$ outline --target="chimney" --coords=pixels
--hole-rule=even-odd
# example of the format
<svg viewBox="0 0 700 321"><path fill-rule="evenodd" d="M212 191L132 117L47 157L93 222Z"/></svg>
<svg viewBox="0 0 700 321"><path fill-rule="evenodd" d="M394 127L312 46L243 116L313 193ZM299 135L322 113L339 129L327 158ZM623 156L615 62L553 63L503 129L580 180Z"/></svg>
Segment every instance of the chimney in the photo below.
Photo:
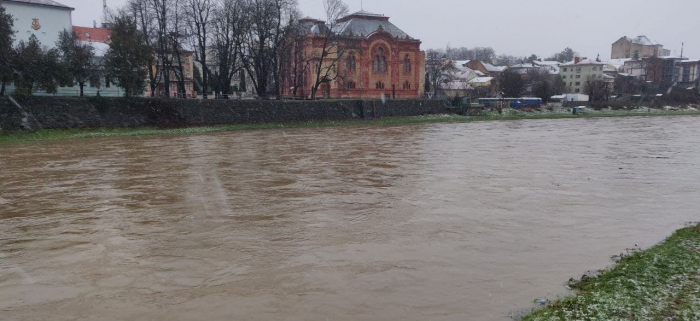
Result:
<svg viewBox="0 0 700 321"><path fill-rule="evenodd" d="M97 25L96 20L93 20L93 28L97 28Z"/></svg>
<svg viewBox="0 0 700 321"><path fill-rule="evenodd" d="M575 57L575 59L574 63L577 64L581 61L581 57Z"/></svg>

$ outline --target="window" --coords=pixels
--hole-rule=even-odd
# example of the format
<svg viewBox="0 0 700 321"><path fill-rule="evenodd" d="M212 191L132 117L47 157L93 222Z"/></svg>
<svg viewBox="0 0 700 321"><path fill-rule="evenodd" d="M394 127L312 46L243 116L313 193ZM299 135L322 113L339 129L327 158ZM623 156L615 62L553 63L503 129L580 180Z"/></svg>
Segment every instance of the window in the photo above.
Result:
<svg viewBox="0 0 700 321"><path fill-rule="evenodd" d="M377 73L385 73L387 68L386 67L386 58L384 54L384 49L380 46L377 50L376 55L374 59L374 72Z"/></svg>
<svg viewBox="0 0 700 321"><path fill-rule="evenodd" d="M567 68L563 68L563 71L566 72L567 72Z"/></svg>
<svg viewBox="0 0 700 321"><path fill-rule="evenodd" d="M376 89L383 89L385 88L384 83L380 82L377 82L376 85Z"/></svg>
<svg viewBox="0 0 700 321"><path fill-rule="evenodd" d="M403 86L403 89L406 90L410 90L411 88L411 86L409 82L407 81L406 81Z"/></svg>
<svg viewBox="0 0 700 321"><path fill-rule="evenodd" d="M347 61L347 67L348 71L353 72L357 71L356 70L356 61L355 54L353 53L351 53L348 58Z"/></svg>
<svg viewBox="0 0 700 321"><path fill-rule="evenodd" d="M106 88L110 88L111 84L110 78L109 76L105 76L105 86Z"/></svg>
<svg viewBox="0 0 700 321"><path fill-rule="evenodd" d="M562 79L566 79L567 76L563 75L565 76L562 76Z"/></svg>
<svg viewBox="0 0 700 321"><path fill-rule="evenodd" d="M576 89L575 92L578 93L580 92L580 89Z"/></svg>
<svg viewBox="0 0 700 321"><path fill-rule="evenodd" d="M576 82L575 85L578 86L580 85L580 82Z"/></svg>
<svg viewBox="0 0 700 321"><path fill-rule="evenodd" d="M351 90L356 88L355 82L351 81L346 84L346 89L347 89Z"/></svg>
<svg viewBox="0 0 700 321"><path fill-rule="evenodd" d="M569 86L573 86L573 82L570 82Z"/></svg>
<svg viewBox="0 0 700 321"><path fill-rule="evenodd" d="M690 74L690 67L683 67L683 74Z"/></svg>
<svg viewBox="0 0 700 321"><path fill-rule="evenodd" d="M597 67L593 67L592 69L593 71L597 71Z"/></svg>
<svg viewBox="0 0 700 321"><path fill-rule="evenodd" d="M404 68L404 73L408 73L407 74L411 72L411 63L409 55L406 55L404 59L404 63L403 70Z"/></svg>
<svg viewBox="0 0 700 321"><path fill-rule="evenodd" d="M576 75L576 79L580 79L581 77L581 75Z"/></svg>
<svg viewBox="0 0 700 321"><path fill-rule="evenodd" d="M577 73L580 73L581 71L581 67L577 67L576 70Z"/></svg>

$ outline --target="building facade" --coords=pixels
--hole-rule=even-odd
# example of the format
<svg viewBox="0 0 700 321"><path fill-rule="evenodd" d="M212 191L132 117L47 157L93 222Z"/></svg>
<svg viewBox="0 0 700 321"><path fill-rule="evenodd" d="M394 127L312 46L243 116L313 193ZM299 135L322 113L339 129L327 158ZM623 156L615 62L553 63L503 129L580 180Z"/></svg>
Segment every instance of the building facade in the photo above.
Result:
<svg viewBox="0 0 700 321"><path fill-rule="evenodd" d="M676 82L680 85L678 86L689 87L698 86L698 81L700 81L700 60L685 60L678 63L676 75Z"/></svg>
<svg viewBox="0 0 700 321"><path fill-rule="evenodd" d="M604 76L605 63L595 61L588 59L580 60L578 58L572 63L560 65L560 74L566 85L567 93L584 93L587 80L606 80Z"/></svg>
<svg viewBox="0 0 700 321"><path fill-rule="evenodd" d="M300 20L304 36L297 42L295 51L301 52L308 62L299 64L310 67L301 69L292 65L297 58L286 61L282 95L310 98L316 79L315 66L320 63L330 67L334 70L331 80L320 85L316 98L372 98L391 97L398 99L423 97L424 93L425 53L420 49L421 41L411 37L389 21L389 17L361 11L339 19L331 31L324 21L308 18ZM320 61L317 57L321 56L327 32L331 32L338 49Z"/></svg>
<svg viewBox="0 0 700 321"><path fill-rule="evenodd" d="M643 35L641 35L635 38L622 37L612 44L611 59L638 58L668 56L670 55L670 50L663 49L663 45L656 42Z"/></svg>
<svg viewBox="0 0 700 321"><path fill-rule="evenodd" d="M15 45L21 41L27 41L33 35L37 37L41 44L49 48L54 48L59 38L60 33L64 30L72 30L72 11L75 9L51 0L3 0L2 5L6 8L6 12L12 15L14 19L15 39Z"/></svg>
<svg viewBox="0 0 700 321"><path fill-rule="evenodd" d="M169 62L168 67L159 59L154 59L154 64L150 67L155 76L156 87L155 92L151 92L151 84L150 79L147 79L144 95L147 97L166 97L166 85L171 98L196 98L197 94L194 89L194 53L191 51L181 50L179 59L176 55L168 55ZM179 83L178 84L180 72L184 80L184 93L178 89ZM165 79L167 73L163 72L168 68L169 80L167 86Z"/></svg>

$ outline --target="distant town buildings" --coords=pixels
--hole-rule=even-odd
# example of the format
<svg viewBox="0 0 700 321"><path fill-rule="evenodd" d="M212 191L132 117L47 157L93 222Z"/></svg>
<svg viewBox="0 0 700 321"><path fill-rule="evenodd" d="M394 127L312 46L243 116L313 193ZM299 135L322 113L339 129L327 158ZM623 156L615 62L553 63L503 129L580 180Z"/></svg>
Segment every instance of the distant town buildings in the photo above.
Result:
<svg viewBox="0 0 700 321"><path fill-rule="evenodd" d="M632 58L641 58L650 57L669 56L670 54L670 50L663 49L663 45L656 42L643 35L641 35L635 38L622 37L612 44L611 59Z"/></svg>

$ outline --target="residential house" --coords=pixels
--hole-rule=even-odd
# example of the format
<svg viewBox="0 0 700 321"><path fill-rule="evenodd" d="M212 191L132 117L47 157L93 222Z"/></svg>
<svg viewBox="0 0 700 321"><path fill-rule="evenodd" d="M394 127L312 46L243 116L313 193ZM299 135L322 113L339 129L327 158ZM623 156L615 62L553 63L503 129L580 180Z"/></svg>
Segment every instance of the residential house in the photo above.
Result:
<svg viewBox="0 0 700 321"><path fill-rule="evenodd" d="M72 30L77 35L80 42L92 46L95 54L95 61L99 68L103 68L104 57L108 51L111 43L111 30L107 28L89 27L85 27L73 26ZM84 95L89 96L123 96L125 93L115 82L113 78L108 75L103 73L100 78L100 83L90 82L84 89ZM75 84L66 88L61 88L60 92L69 95L75 95L79 94L79 89Z"/></svg>
<svg viewBox="0 0 700 321"><path fill-rule="evenodd" d="M612 81L604 76L605 63L589 59L580 60L580 58L576 58L574 62L561 65L560 68L560 73L566 85L567 91L569 93L584 93L587 80L604 80L608 82Z"/></svg>
<svg viewBox="0 0 700 321"><path fill-rule="evenodd" d="M495 78L493 77L478 77L473 79L468 82L469 86L476 88L486 88L492 91L496 90L497 86L497 82Z"/></svg>
<svg viewBox="0 0 700 321"><path fill-rule="evenodd" d="M619 39L614 43L612 44L611 59L632 58L658 57L663 56L670 56L670 50L663 49L663 45L659 44L658 42L654 41L643 35L641 35L635 38L629 38L625 36Z"/></svg>
<svg viewBox="0 0 700 321"><path fill-rule="evenodd" d="M473 70L478 71L484 74L484 76L493 77L497 77L508 67L502 66L495 66L489 63L484 62L479 60L471 60L466 63L466 67L467 67Z"/></svg>

